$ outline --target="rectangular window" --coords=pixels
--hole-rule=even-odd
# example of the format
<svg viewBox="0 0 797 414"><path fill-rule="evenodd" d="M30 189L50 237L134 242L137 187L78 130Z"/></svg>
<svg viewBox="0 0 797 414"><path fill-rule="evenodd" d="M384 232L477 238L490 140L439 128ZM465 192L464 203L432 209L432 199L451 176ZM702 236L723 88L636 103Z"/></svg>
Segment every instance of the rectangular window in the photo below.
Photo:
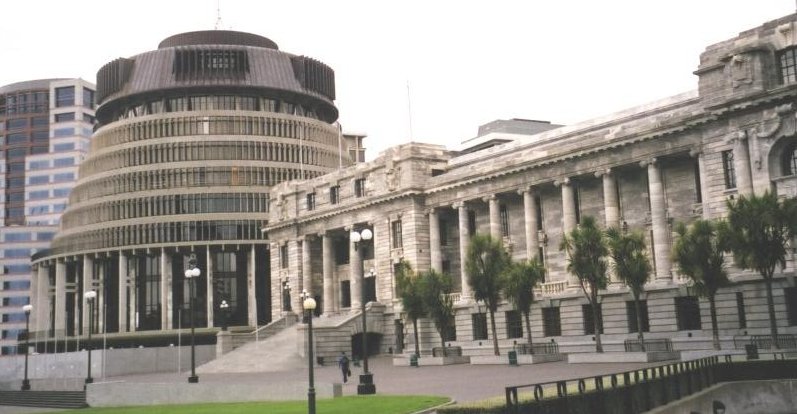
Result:
<svg viewBox="0 0 797 414"><path fill-rule="evenodd" d="M35 191L31 191L29 194L29 200L36 200L45 199L49 197L49 190L39 190Z"/></svg>
<svg viewBox="0 0 797 414"><path fill-rule="evenodd" d="M476 232L476 212L471 210L467 210L468 220L468 232L469 236L473 236Z"/></svg>
<svg viewBox="0 0 797 414"><path fill-rule="evenodd" d="M55 144L53 147L54 152L57 152L70 151L75 149L75 144L70 142L68 143L63 143Z"/></svg>
<svg viewBox="0 0 797 414"><path fill-rule="evenodd" d="M335 261L336 265L349 264L349 243L348 238L344 239L336 239L334 243L335 257Z"/></svg>
<svg viewBox="0 0 797 414"><path fill-rule="evenodd" d="M70 86L68 87L55 88L55 93L56 107L74 106L75 102L75 86Z"/></svg>
<svg viewBox="0 0 797 414"><path fill-rule="evenodd" d="M83 90L83 106L90 109L93 109L95 105L95 91L84 87Z"/></svg>
<svg viewBox="0 0 797 414"><path fill-rule="evenodd" d="M746 314L745 310L743 292L736 292L737 314L738 314L739 326L740 329L744 329L747 327L746 320Z"/></svg>
<svg viewBox="0 0 797 414"><path fill-rule="evenodd" d="M69 157L71 158L59 158L54 160L54 167L64 167L71 166L75 165L75 161L74 158Z"/></svg>
<svg viewBox="0 0 797 414"><path fill-rule="evenodd" d="M449 231L448 227L448 223L446 220L440 219L439 220L439 235L440 245L443 246L447 246L449 243L448 233Z"/></svg>
<svg viewBox="0 0 797 414"><path fill-rule="evenodd" d="M49 120L47 117L43 117L39 116L41 117L36 117L32 118L32 126L35 127L42 127L49 126Z"/></svg>
<svg viewBox="0 0 797 414"><path fill-rule="evenodd" d="M675 302L677 326L678 330L701 330L701 324L699 302L698 298L694 296L675 297Z"/></svg>
<svg viewBox="0 0 797 414"><path fill-rule="evenodd" d="M49 176L45 175L41 176L31 176L29 179L29 184L33 185L40 184L45 184L49 182Z"/></svg>
<svg viewBox="0 0 797 414"><path fill-rule="evenodd" d="M354 181L354 191L355 197L364 197L365 195L365 178L359 178Z"/></svg>
<svg viewBox="0 0 797 414"><path fill-rule="evenodd" d="M280 267L284 269L288 268L288 246L289 245L285 244L284 245L280 245Z"/></svg>
<svg viewBox="0 0 797 414"><path fill-rule="evenodd" d="M74 174L75 173L69 172L67 173L59 173L54 175L53 177L53 181L56 182L72 181L75 179Z"/></svg>
<svg viewBox="0 0 797 414"><path fill-rule="evenodd" d="M506 324L507 338L511 339L516 338L523 338L523 328L521 314L515 310L505 312Z"/></svg>
<svg viewBox="0 0 797 414"><path fill-rule="evenodd" d="M31 134L32 138L33 141L38 142L48 141L49 139L49 131L47 130L41 130L37 131L33 131Z"/></svg>
<svg viewBox="0 0 797 414"><path fill-rule="evenodd" d="M542 308L543 328L543 335L547 337L552 336L561 336L561 328L560 307L548 307L546 308Z"/></svg>
<svg viewBox="0 0 797 414"><path fill-rule="evenodd" d="M341 281L341 308L351 308L351 298L350 281L346 280Z"/></svg>
<svg viewBox="0 0 797 414"><path fill-rule="evenodd" d="M5 241L8 242L13 242L30 241L31 239L31 234L29 233L8 233L6 234L5 235Z"/></svg>
<svg viewBox="0 0 797 414"><path fill-rule="evenodd" d="M592 305L586 304L582 306L582 310L584 326L583 325L585 335L591 335L595 334L595 317L597 316L598 327L601 334L603 334L602 311L600 304L597 307L597 315L594 315Z"/></svg>
<svg viewBox="0 0 797 414"><path fill-rule="evenodd" d="M29 137L27 133L16 133L8 135L7 140L7 144L10 145L25 143L29 142Z"/></svg>
<svg viewBox="0 0 797 414"><path fill-rule="evenodd" d="M53 130L53 137L64 137L71 136L75 134L75 129L73 128L59 128Z"/></svg>
<svg viewBox="0 0 797 414"><path fill-rule="evenodd" d="M789 326L793 326L797 325L797 287L788 287L784 289L784 295L786 304L787 312L787 318Z"/></svg>
<svg viewBox="0 0 797 414"><path fill-rule="evenodd" d="M55 121L56 123L73 121L75 120L75 113L73 112L67 112L69 113L65 113L55 114Z"/></svg>
<svg viewBox="0 0 797 414"><path fill-rule="evenodd" d="M635 303L632 299L632 301L626 301L626 310L628 321L628 325L629 333L634 333L638 332L637 323L637 315L636 310ZM646 300L639 300L640 308L641 319L642 329L643 332L649 332L649 323L647 303Z"/></svg>
<svg viewBox="0 0 797 414"><path fill-rule="evenodd" d="M797 48L791 48L781 52L779 58L780 56L780 61L781 79L783 84L794 83L797 79L797 65L795 57L795 52Z"/></svg>
<svg viewBox="0 0 797 414"><path fill-rule="evenodd" d="M397 249L395 248L400 248L403 246L402 231L402 224L400 219L395 221L391 222L391 236L392 248Z"/></svg>
<svg viewBox="0 0 797 414"><path fill-rule="evenodd" d="M443 340L447 342L450 341L457 341L457 336L455 319L452 315L448 321L447 328L443 335Z"/></svg>
<svg viewBox="0 0 797 414"><path fill-rule="evenodd" d="M736 182L734 160L734 155L732 150L722 151L722 160L723 170L725 185L726 189L732 189L736 188Z"/></svg>
<svg viewBox="0 0 797 414"><path fill-rule="evenodd" d="M509 237L509 230L510 232L507 206L503 204L499 206L500 221L502 236L505 237Z"/></svg>
<svg viewBox="0 0 797 414"><path fill-rule="evenodd" d="M702 188L700 180L700 175L699 160L695 159L693 167L694 174L695 192L696 192L695 197L695 203L702 203Z"/></svg>
<svg viewBox="0 0 797 414"><path fill-rule="evenodd" d="M472 319L473 340L488 340L487 318L485 313L477 313L471 315Z"/></svg>
<svg viewBox="0 0 797 414"><path fill-rule="evenodd" d="M22 129L28 127L28 119L26 118L21 118L17 119L13 119L8 121L7 124L7 129L9 130Z"/></svg>
<svg viewBox="0 0 797 414"><path fill-rule="evenodd" d="M308 211L310 211L315 210L316 206L315 201L315 193L309 193L307 194L306 195L306 206Z"/></svg>
<svg viewBox="0 0 797 414"><path fill-rule="evenodd" d="M338 186L332 186L329 193L330 195L330 204L339 204L340 200L340 187Z"/></svg>
<svg viewBox="0 0 797 414"><path fill-rule="evenodd" d="M34 170L42 169L46 169L49 168L49 160L38 160L36 161L31 161L29 164L29 169Z"/></svg>

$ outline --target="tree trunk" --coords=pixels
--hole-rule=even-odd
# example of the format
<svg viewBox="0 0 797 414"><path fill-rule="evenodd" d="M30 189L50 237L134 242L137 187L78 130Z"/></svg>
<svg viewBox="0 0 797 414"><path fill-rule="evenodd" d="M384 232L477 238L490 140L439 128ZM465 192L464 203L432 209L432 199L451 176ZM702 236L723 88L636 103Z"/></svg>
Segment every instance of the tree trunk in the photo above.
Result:
<svg viewBox="0 0 797 414"><path fill-rule="evenodd" d="M493 338L494 352L495 355L499 357L500 353L498 345L498 341L496 333L496 328L494 315L494 311L490 309L491 329Z"/></svg>
<svg viewBox="0 0 797 414"><path fill-rule="evenodd" d="M593 317L594 331L596 343L596 352L601 353L603 352L600 329L600 318L598 314L597 305L597 298L593 298L591 304L593 312Z"/></svg>
<svg viewBox="0 0 797 414"><path fill-rule="evenodd" d="M646 352L646 348L644 342L644 338L642 322L641 311L641 305L639 299L637 295L635 295L634 298L636 313L636 317L638 332L638 339L639 339L642 352Z"/></svg>
<svg viewBox="0 0 797 414"><path fill-rule="evenodd" d="M778 339L778 331L775 313L773 297L772 288L772 279L771 274L769 277L765 277L765 281L767 297L768 307L772 339L774 348L777 349L779 348Z"/></svg>
<svg viewBox="0 0 797 414"><path fill-rule="evenodd" d="M417 319L413 319L413 327L415 343L415 353L416 357L420 357L419 344L419 335L418 330Z"/></svg>
<svg viewBox="0 0 797 414"><path fill-rule="evenodd" d="M710 306L710 312L712 329L713 341L713 346L715 350L720 350L721 348L719 340L719 335L717 322L715 300L715 295L711 294L708 298Z"/></svg>
<svg viewBox="0 0 797 414"><path fill-rule="evenodd" d="M532 353L532 348L531 350L532 344L532 336L530 324L530 311L528 312L524 312L526 326L526 330L528 335L528 338L529 352Z"/></svg>

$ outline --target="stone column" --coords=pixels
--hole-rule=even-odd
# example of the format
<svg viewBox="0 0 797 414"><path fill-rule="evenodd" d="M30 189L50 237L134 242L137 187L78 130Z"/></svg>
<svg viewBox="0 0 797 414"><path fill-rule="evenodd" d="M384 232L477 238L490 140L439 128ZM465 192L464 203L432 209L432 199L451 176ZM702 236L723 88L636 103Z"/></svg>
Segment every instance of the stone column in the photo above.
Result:
<svg viewBox="0 0 797 414"><path fill-rule="evenodd" d="M568 236L577 227L575 197L574 190L569 178L565 178L565 179L555 182L555 184L561 186L561 192L563 215L562 224L563 238ZM569 272L566 272L567 281L569 287L580 286L579 279L574 275Z"/></svg>
<svg viewBox="0 0 797 414"><path fill-rule="evenodd" d="M330 234L325 232L319 235L322 239L322 257L323 289L323 300L322 307L324 315L330 316L335 309L335 293L333 276L334 270L334 257L332 241Z"/></svg>
<svg viewBox="0 0 797 414"><path fill-rule="evenodd" d="M83 335L88 335L89 319L89 309L86 301L83 295L84 293L94 289L93 282L93 267L94 261L90 255L84 253L83 258L83 273L82 278L83 292L76 292L79 296L78 299L82 304L82 325L83 329L81 333ZM98 297L100 296L98 291Z"/></svg>
<svg viewBox="0 0 797 414"><path fill-rule="evenodd" d="M55 286L55 294L54 298L55 304L55 337L64 336L66 327L66 264L61 260L57 259L55 265L56 269ZM83 300L81 298L77 300Z"/></svg>
<svg viewBox="0 0 797 414"><path fill-rule="evenodd" d="M252 245L248 254L247 285L247 301L248 307L247 311L248 319L248 325L257 328L258 327L257 314L256 279L256 250L255 245Z"/></svg>
<svg viewBox="0 0 797 414"><path fill-rule="evenodd" d="M127 289L128 291L127 258L122 250L119 252L118 269L118 276L119 280L118 285L118 302L119 332L128 332L128 310Z"/></svg>
<svg viewBox="0 0 797 414"><path fill-rule="evenodd" d="M498 199L496 195L491 195L483 199L488 203L489 217L489 226L490 234L493 239L501 241L502 239L502 233L500 217L500 212L499 203Z"/></svg>
<svg viewBox="0 0 797 414"><path fill-rule="evenodd" d="M644 161L640 164L647 167L649 188L649 196L651 212L651 222L653 234L653 248L655 259L655 276L657 282L672 282L672 277L670 255L671 251L670 240L670 232L667 220L667 216L665 196L661 172L657 164L655 158L648 161Z"/></svg>
<svg viewBox="0 0 797 414"><path fill-rule="evenodd" d="M41 301L39 289L40 280L39 279L39 266L32 266L31 269L29 291L30 293L29 298L29 302L33 307L33 308L29 316L29 326L30 332L34 332L38 331L37 327L38 319L37 311ZM29 337L33 338L31 333L29 333Z"/></svg>
<svg viewBox="0 0 797 414"><path fill-rule="evenodd" d="M139 326L138 305L137 297L138 289L137 283L138 275L138 269L139 259L135 256L131 256L131 258L127 259L128 265L128 276L130 291L130 321L129 332L135 332ZM132 270L129 263L131 259L133 262Z"/></svg>
<svg viewBox="0 0 797 414"><path fill-rule="evenodd" d="M302 284L301 289L307 292L312 298L313 296L312 269L311 244L311 240L310 236L305 236L302 240Z"/></svg>
<svg viewBox="0 0 797 414"><path fill-rule="evenodd" d="M353 310L359 311L363 300L362 296L363 270L361 245L359 249L355 248L355 243L350 241L349 245L350 261L350 286L351 308ZM354 227L350 227L347 231L351 232ZM360 244L365 243L362 240Z"/></svg>
<svg viewBox="0 0 797 414"><path fill-rule="evenodd" d="M458 202L452 206L458 210L459 232L460 260L461 276L461 300L464 301L470 300L471 296L471 289L469 285L465 264L467 260L467 254L470 238L468 228L468 212L464 202Z"/></svg>
<svg viewBox="0 0 797 414"><path fill-rule="evenodd" d="M605 223L606 229L611 227L620 229L621 225L620 220L620 213L617 186L616 178L610 168L604 171L596 173L596 176L602 176L603 192L604 205Z"/></svg>
<svg viewBox="0 0 797 414"><path fill-rule="evenodd" d="M35 332L44 332L44 336L50 327L50 291L49 268L43 264L39 264L35 278L37 279L37 294L32 313L36 317L30 320Z"/></svg>
<svg viewBox="0 0 797 414"><path fill-rule="evenodd" d="M207 299L206 303L207 315L207 327L214 327L214 296L213 273L213 260L210 245L206 249L206 264L205 269L201 269L206 277L206 283Z"/></svg>
<svg viewBox="0 0 797 414"><path fill-rule="evenodd" d="M732 134L730 140L733 144L734 163L737 188L737 193L746 197L753 194L753 189L748 142L746 132L742 130Z"/></svg>
<svg viewBox="0 0 797 414"><path fill-rule="evenodd" d="M172 260L171 255L168 254L166 248L162 248L161 251L160 270L161 276L161 329L172 329L173 325L173 301L172 266Z"/></svg>
<svg viewBox="0 0 797 414"><path fill-rule="evenodd" d="M697 174L700 176L696 178L700 184L700 195L702 207L702 218L707 220L711 219L710 197L708 188L705 159L705 154L700 150L690 151L690 155L697 158Z"/></svg>
<svg viewBox="0 0 797 414"><path fill-rule="evenodd" d="M537 222L538 211L538 207L535 202L535 192L531 185L518 191L523 196L525 232L525 238L527 255L527 259L538 258L539 254L539 227L540 223Z"/></svg>
<svg viewBox="0 0 797 414"><path fill-rule="evenodd" d="M435 208L429 209L429 231L430 249L431 269L442 274L443 265L442 267L442 257L440 241L440 234L439 217Z"/></svg>

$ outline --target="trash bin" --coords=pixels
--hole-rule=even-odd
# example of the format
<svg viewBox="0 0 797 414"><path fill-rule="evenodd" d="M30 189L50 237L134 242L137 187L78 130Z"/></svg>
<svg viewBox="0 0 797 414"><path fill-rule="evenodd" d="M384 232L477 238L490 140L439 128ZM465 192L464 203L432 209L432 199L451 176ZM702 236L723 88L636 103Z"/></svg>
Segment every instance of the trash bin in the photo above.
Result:
<svg viewBox="0 0 797 414"><path fill-rule="evenodd" d="M747 344L746 346L745 344L745 348L747 359L748 360L755 360L759 359L758 351L757 349L757 345L753 344Z"/></svg>
<svg viewBox="0 0 797 414"><path fill-rule="evenodd" d="M410 366L413 367L418 367L418 358L417 354L412 354L410 357Z"/></svg>
<svg viewBox="0 0 797 414"><path fill-rule="evenodd" d="M509 364L512 366L517 366L518 364L517 356L517 352L513 350L514 351L509 351L508 356L509 360Z"/></svg>

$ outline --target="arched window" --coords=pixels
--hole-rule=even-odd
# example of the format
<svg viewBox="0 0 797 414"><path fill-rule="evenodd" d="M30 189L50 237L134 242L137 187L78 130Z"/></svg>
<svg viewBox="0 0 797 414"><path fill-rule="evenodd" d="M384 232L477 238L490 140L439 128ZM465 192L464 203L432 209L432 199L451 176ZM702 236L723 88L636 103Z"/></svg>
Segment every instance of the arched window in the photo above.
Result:
<svg viewBox="0 0 797 414"><path fill-rule="evenodd" d="M790 144L785 148L782 159L783 163L783 175L786 176L793 175L797 175L797 142Z"/></svg>

